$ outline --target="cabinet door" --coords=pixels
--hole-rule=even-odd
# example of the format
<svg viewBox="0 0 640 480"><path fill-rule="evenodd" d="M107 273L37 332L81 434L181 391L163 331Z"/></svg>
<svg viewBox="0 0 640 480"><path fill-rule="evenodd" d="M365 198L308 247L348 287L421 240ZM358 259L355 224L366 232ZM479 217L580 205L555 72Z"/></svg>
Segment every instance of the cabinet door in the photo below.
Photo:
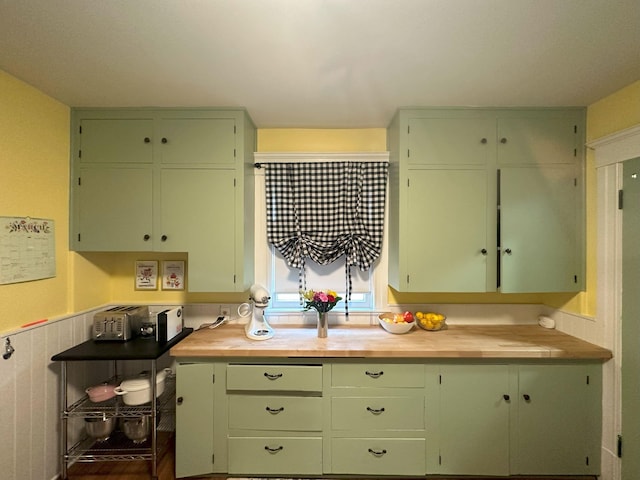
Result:
<svg viewBox="0 0 640 480"><path fill-rule="evenodd" d="M235 159L235 123L234 119L216 118L161 118L159 129L159 139L160 143L157 147L161 164L187 164L234 165Z"/></svg>
<svg viewBox="0 0 640 480"><path fill-rule="evenodd" d="M492 145L495 140L495 126L493 121L489 119L467 118L413 118L408 121L408 165L485 165L494 151Z"/></svg>
<svg viewBox="0 0 640 480"><path fill-rule="evenodd" d="M470 475L509 475L509 418L510 406L509 373L507 365L449 365L441 367L440 412L439 426L440 446L440 467L437 474Z"/></svg>
<svg viewBox="0 0 640 480"><path fill-rule="evenodd" d="M234 171L228 170L194 169L163 169L161 173L161 197L160 202L161 216L159 233L155 236L161 240L156 249L161 251L180 252L189 252L188 267L188 291L234 291L235 259L235 202Z"/></svg>
<svg viewBox="0 0 640 480"><path fill-rule="evenodd" d="M572 118L547 117L538 118L511 118L498 120L497 147L498 165L527 165L576 164L578 160L578 126L576 120Z"/></svg>
<svg viewBox="0 0 640 480"><path fill-rule="evenodd" d="M207 474L214 471L213 463L214 445L214 386L213 381L214 365L210 363L179 363L176 368L176 437L175 441L176 457L176 477L182 477Z"/></svg>
<svg viewBox="0 0 640 480"><path fill-rule="evenodd" d="M500 169L501 284L501 292L506 293L531 292L562 292L579 291L582 280L579 276L579 256L582 250L579 245L577 231L579 220L577 204L578 190L574 168L553 167L507 168Z"/></svg>
<svg viewBox="0 0 640 480"><path fill-rule="evenodd" d="M126 164L139 163L151 164L153 160L153 119L82 119L79 124L78 138L79 144L78 159L83 164L110 163Z"/></svg>
<svg viewBox="0 0 640 480"><path fill-rule="evenodd" d="M150 168L112 168L85 168L81 170L74 186L75 194L76 228L72 240L77 251L147 251L152 249L152 173Z"/></svg>
<svg viewBox="0 0 640 480"><path fill-rule="evenodd" d="M601 417L601 366L577 365L555 365L551 366L531 365L519 367L519 389L517 431L517 446L513 458L517 460L517 464L513 466L513 474L542 475L597 475L600 469Z"/></svg>
<svg viewBox="0 0 640 480"><path fill-rule="evenodd" d="M403 223L406 227L402 240L406 246L406 253L407 291L422 292L483 292L495 287L495 282L491 286L489 279L496 275L488 272L487 268L495 269L495 246L491 246L487 230L487 174L485 170L410 170L410 183Z"/></svg>

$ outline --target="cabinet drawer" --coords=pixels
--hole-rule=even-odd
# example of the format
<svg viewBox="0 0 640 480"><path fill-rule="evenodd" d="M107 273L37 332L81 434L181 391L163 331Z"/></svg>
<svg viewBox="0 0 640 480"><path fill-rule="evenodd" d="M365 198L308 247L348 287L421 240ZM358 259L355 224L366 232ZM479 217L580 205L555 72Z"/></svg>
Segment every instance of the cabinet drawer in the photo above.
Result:
<svg viewBox="0 0 640 480"><path fill-rule="evenodd" d="M229 395L229 408L228 425L230 429L273 430L314 431L322 431L322 397L256 396Z"/></svg>
<svg viewBox="0 0 640 480"><path fill-rule="evenodd" d="M364 474L387 475L411 475L422 476L426 473L425 449L426 443L424 439L408 438L333 438L332 443L332 449L331 473L338 474Z"/></svg>
<svg viewBox="0 0 640 480"><path fill-rule="evenodd" d="M254 391L295 391L322 392L322 366L273 365L228 365L227 370L227 390Z"/></svg>
<svg viewBox="0 0 640 480"><path fill-rule="evenodd" d="M424 412L423 397L333 397L331 419L333 430L349 430L356 429L379 430L391 429L396 430L424 430Z"/></svg>
<svg viewBox="0 0 640 480"><path fill-rule="evenodd" d="M422 388L425 384L425 379L424 366L416 364L337 364L332 366L332 387L356 387L389 388Z"/></svg>
<svg viewBox="0 0 640 480"><path fill-rule="evenodd" d="M265 475L290 475L301 476L322 474L322 437L230 437L228 447L228 474L253 474L261 477Z"/></svg>

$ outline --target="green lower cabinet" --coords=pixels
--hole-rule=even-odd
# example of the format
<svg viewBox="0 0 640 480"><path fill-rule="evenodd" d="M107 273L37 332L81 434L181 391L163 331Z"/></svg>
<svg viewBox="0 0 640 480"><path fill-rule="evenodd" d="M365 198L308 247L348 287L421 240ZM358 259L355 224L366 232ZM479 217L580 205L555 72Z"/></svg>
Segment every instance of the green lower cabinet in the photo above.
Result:
<svg viewBox="0 0 640 480"><path fill-rule="evenodd" d="M179 363L176 368L176 477L186 477L214 471L214 410L216 406L214 400L214 363Z"/></svg>
<svg viewBox="0 0 640 480"><path fill-rule="evenodd" d="M598 365L558 365L548 366L528 365L519 367L519 396L517 402L517 416L512 470L514 474L533 475L595 475L600 474L602 367Z"/></svg>
<svg viewBox="0 0 640 480"><path fill-rule="evenodd" d="M331 474L395 475L410 475L423 476L426 470L424 451L426 447L424 438L333 438L331 445Z"/></svg>
<svg viewBox="0 0 640 480"><path fill-rule="evenodd" d="M323 441L321 436L313 437L256 437L228 437L228 473L236 475L252 475L260 477L267 475L322 475L322 465Z"/></svg>
<svg viewBox="0 0 640 480"><path fill-rule="evenodd" d="M439 456L435 473L442 474L471 475L509 475L510 431L510 408L511 398L509 384L509 365L447 365L440 368L439 443Z"/></svg>

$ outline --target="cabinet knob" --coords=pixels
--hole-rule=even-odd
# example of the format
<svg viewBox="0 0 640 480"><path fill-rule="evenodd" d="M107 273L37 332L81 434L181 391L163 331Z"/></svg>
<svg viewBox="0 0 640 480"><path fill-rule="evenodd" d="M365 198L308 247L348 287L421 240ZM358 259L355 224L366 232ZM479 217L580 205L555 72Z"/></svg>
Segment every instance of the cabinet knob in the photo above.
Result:
<svg viewBox="0 0 640 480"><path fill-rule="evenodd" d="M184 400L182 396L178 397L177 397L176 401L177 405L182 405L182 404Z"/></svg>
<svg viewBox="0 0 640 480"><path fill-rule="evenodd" d="M480 142L483 144L487 144L488 141L487 138L482 138Z"/></svg>
<svg viewBox="0 0 640 480"><path fill-rule="evenodd" d="M505 395L504 393L503 398L505 401L509 401L510 399L510 395L506 394Z"/></svg>
<svg viewBox="0 0 640 480"><path fill-rule="evenodd" d="M528 402L531 400L530 395L526 394L523 394L523 399Z"/></svg>
<svg viewBox="0 0 640 480"><path fill-rule="evenodd" d="M500 139L500 143L502 144L506 144L507 143L507 139L503 137L503 138Z"/></svg>
<svg viewBox="0 0 640 480"><path fill-rule="evenodd" d="M486 256L487 254L488 253L486 248L482 248L481 250L481 254Z"/></svg>
<svg viewBox="0 0 640 480"><path fill-rule="evenodd" d="M167 240L168 239L167 235L162 235L161 237L161 241L163 241L163 242Z"/></svg>
<svg viewBox="0 0 640 480"><path fill-rule="evenodd" d="M168 139L166 137L162 137L161 142L164 144L168 143Z"/></svg>
<svg viewBox="0 0 640 480"><path fill-rule="evenodd" d="M510 248L506 248L504 252L508 255L511 255L512 254L512 250Z"/></svg>
<svg viewBox="0 0 640 480"><path fill-rule="evenodd" d="M151 141L152 140L148 137L145 137L144 139L144 143L150 143Z"/></svg>
<svg viewBox="0 0 640 480"><path fill-rule="evenodd" d="M144 241L148 241L151 238L149 234L145 234L143 238Z"/></svg>

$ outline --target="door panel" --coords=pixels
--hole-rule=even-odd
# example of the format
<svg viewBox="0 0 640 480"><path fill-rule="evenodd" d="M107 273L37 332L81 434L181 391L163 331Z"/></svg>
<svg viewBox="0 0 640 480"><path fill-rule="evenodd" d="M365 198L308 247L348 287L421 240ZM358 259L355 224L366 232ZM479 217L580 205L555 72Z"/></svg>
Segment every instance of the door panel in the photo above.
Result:
<svg viewBox="0 0 640 480"><path fill-rule="evenodd" d="M506 293L547 292L568 292L580 290L577 281L579 251L576 237L577 211L576 206L578 190L575 184L575 172L574 168L535 167L531 168L504 168L500 170L501 281L501 292Z"/></svg>
<svg viewBox="0 0 640 480"><path fill-rule="evenodd" d="M134 163L152 163L153 147L153 119L85 119L80 122L81 133L79 137L81 154L80 162L84 164L107 163L129 164Z"/></svg>
<svg viewBox="0 0 640 480"><path fill-rule="evenodd" d="M495 248L488 244L487 231L487 176L484 170L462 170L416 170L411 172L408 195L407 224L413 224L414 228L410 233L411 237L407 242L407 270L409 274L408 291L431 292L483 292L492 289L487 284L487 263L493 267L491 259L495 259ZM483 254L481 249L486 249L487 253Z"/></svg>
<svg viewBox="0 0 640 480"><path fill-rule="evenodd" d="M622 480L637 480L640 468L640 300L640 157L623 163L623 187L624 195L623 218L622 291L622 358L621 363L622 389L622 433L623 439Z"/></svg>

